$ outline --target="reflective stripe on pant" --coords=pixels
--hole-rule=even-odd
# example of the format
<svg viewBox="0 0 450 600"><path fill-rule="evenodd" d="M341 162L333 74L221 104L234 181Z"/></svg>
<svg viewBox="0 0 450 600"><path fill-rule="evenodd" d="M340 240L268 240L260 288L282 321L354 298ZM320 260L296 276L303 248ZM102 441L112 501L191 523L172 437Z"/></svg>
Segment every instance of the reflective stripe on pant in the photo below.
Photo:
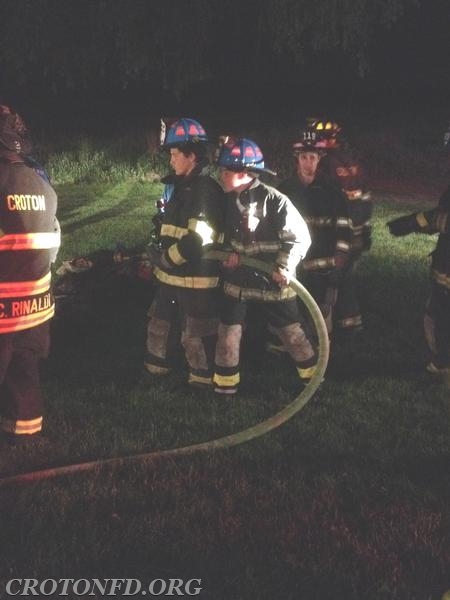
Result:
<svg viewBox="0 0 450 600"><path fill-rule="evenodd" d="M149 311L149 320L147 332L147 354L145 366L148 371L155 374L166 374L176 365L179 354L181 340L190 373L189 378L190 383L211 383L212 370L218 323L218 289L199 289L179 288L160 283L153 303Z"/></svg>
<svg viewBox="0 0 450 600"><path fill-rule="evenodd" d="M14 333L0 335L0 398L1 430L20 435L27 435L38 433L42 428L42 422L43 404L40 387L39 364L41 359L47 357L49 348L49 324L47 322L34 328Z"/></svg>
<svg viewBox="0 0 450 600"><path fill-rule="evenodd" d="M278 328L274 328L284 347L295 362L300 378L304 379L312 377L316 362L316 355L311 344L301 326L297 321L284 327Z"/></svg>
<svg viewBox="0 0 450 600"><path fill-rule="evenodd" d="M222 322L219 327L218 338L216 349L214 383L220 387L224 388L237 386L240 380L239 368L240 356L240 348L243 325L246 320L247 310L252 307L253 302L240 302L227 296L223 302ZM309 340L301 327L297 298L281 302L257 302L258 306L271 326L281 338L287 350L294 361L301 377L311 376L311 371L307 374L300 371L312 368L316 362L316 354Z"/></svg>
<svg viewBox="0 0 450 600"><path fill-rule="evenodd" d="M195 383L210 384L213 372L214 356L214 352L217 339L217 333L219 322L219 318L200 318L187 315L185 317L181 340L190 372L189 377L189 383Z"/></svg>
<svg viewBox="0 0 450 600"><path fill-rule="evenodd" d="M215 371L213 381L218 387L226 389L233 389L240 383L240 376L239 372L240 368L240 347L243 329L242 324L229 325L221 323L218 330L218 336L215 355Z"/></svg>
<svg viewBox="0 0 450 600"><path fill-rule="evenodd" d="M334 314L333 316L336 327L347 330L354 329L360 329L362 326L362 318L356 290L354 275L355 267L354 263L349 266L340 282L334 309Z"/></svg>

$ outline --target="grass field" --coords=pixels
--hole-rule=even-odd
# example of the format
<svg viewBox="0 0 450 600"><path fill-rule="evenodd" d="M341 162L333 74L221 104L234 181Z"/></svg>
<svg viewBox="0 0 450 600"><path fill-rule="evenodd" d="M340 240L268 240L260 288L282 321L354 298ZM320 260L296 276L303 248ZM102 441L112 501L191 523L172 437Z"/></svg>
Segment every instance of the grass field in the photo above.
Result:
<svg viewBox="0 0 450 600"><path fill-rule="evenodd" d="M436 240L422 236L395 239L386 234L385 220L414 208L403 199L375 193L374 243L372 251L362 259L358 273L365 326L364 336L350 347L333 347L325 383L304 410L279 429L248 444L216 453L158 460L146 467L135 464L0 491L0 598L6 598L3 586L11 578L136 578L146 583L156 578L201 579L201 598L215 600L439 600L450 583L450 401L447 390L424 374L425 350L422 335L422 313L427 294L428 255ZM109 280L92 296L92 310L59 317L53 321L53 351L45 366L43 387L46 399L46 433L54 445L51 452L14 449L0 455L0 472L3 476L49 466L158 450L204 441L248 427L274 414L291 400L295 379L288 363L246 347L242 395L231 401L183 390L184 367L170 379L151 384L141 378L146 314L152 288L127 277ZM62 183L58 185L63 242L57 264L68 258L113 248L119 240L137 251L148 241L151 214L161 186L136 177L126 182Z"/></svg>

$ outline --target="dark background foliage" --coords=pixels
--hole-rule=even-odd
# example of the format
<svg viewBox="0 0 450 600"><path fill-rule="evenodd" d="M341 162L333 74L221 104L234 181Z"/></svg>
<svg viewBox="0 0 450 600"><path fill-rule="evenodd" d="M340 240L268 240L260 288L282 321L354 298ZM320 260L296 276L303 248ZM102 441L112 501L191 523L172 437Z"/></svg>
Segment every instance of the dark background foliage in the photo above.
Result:
<svg viewBox="0 0 450 600"><path fill-rule="evenodd" d="M133 123L152 122L162 114L209 115L221 116L224 128L241 120L287 120L299 113L333 112L350 114L368 110L397 110L407 104L428 112L448 107L450 87L448 60L449 54L449 0L283 0L10 0L2 0L0 7L0 100L14 104L38 127L95 132L128 127Z"/></svg>

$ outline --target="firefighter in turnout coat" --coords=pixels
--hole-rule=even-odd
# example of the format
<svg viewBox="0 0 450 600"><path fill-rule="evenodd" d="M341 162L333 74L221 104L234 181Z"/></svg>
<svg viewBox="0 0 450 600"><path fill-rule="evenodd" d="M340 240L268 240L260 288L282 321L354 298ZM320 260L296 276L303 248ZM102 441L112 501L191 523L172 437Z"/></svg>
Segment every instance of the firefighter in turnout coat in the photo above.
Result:
<svg viewBox="0 0 450 600"><path fill-rule="evenodd" d="M290 198L304 218L310 231L312 243L305 258L298 269L298 277L304 284L316 301L322 311L330 336L333 329L334 311L341 285L345 278L349 268L352 233L346 198L341 189L329 178L317 170L326 146L325 140L314 130L306 129L300 133L293 146L293 151L296 162L296 173L291 177L280 184L279 189Z"/></svg>
<svg viewBox="0 0 450 600"><path fill-rule="evenodd" d="M363 323L355 282L355 272L361 255L370 250L372 242L372 229L371 220L373 208L370 192L367 185L367 176L363 165L357 154L342 137L342 129L335 121L311 118L307 126L319 135L324 142L326 153L320 162L319 169L337 183L347 198L347 207L351 228L350 260L339 287L339 292L336 303L334 320L337 330L342 334L353 334L362 329Z"/></svg>
<svg viewBox="0 0 450 600"><path fill-rule="evenodd" d="M27 157L31 150L31 143L26 126L20 116L8 107L0 105L0 411L3 442L7 444L19 444L37 440L42 427L43 415L43 402L40 389L39 361L47 356L49 348L49 321L54 313L54 303L50 287L51 279L50 269L60 243L59 225L56 218L57 196L47 180L28 162Z"/></svg>
<svg viewBox="0 0 450 600"><path fill-rule="evenodd" d="M218 323L219 287L219 268L217 262L203 258L204 253L223 241L223 226L224 194L217 182L205 174L207 135L201 124L194 119L182 118L175 122L168 131L164 145L170 152L170 162L175 174L165 181L174 187L162 218L158 247L149 246L148 257L153 266L153 275L158 284L154 300L150 308L147 334L145 368L151 375L167 375L175 365L178 351L178 333L181 328L181 340L189 370L188 382L191 386L207 388L212 386L214 352Z"/></svg>
<svg viewBox="0 0 450 600"><path fill-rule="evenodd" d="M258 174L266 171L261 150L252 140L243 138L224 144L218 158L220 176L226 195L225 246L233 251L224 263L222 308L215 359L214 385L217 393L232 395L236 393L240 380L240 348L243 329L247 313L253 303L258 303L295 363L300 378L306 382L311 378L316 364L316 354L300 324L296 294L288 285L289 277L295 274L297 265L307 252L310 242L310 236L305 222L288 198L275 189L260 182ZM273 273L268 276L240 263L240 256L252 257L273 266Z"/></svg>
<svg viewBox="0 0 450 600"><path fill-rule="evenodd" d="M438 234L437 245L432 253L431 268L431 292L425 309L424 324L425 335L430 353L430 361L426 367L429 372L442 378L450 389L450 185L442 195L437 206L429 210L415 213L397 218L387 223L391 234L395 236L403 236L411 233ZM444 144L448 153L450 144L450 128L444 139Z"/></svg>

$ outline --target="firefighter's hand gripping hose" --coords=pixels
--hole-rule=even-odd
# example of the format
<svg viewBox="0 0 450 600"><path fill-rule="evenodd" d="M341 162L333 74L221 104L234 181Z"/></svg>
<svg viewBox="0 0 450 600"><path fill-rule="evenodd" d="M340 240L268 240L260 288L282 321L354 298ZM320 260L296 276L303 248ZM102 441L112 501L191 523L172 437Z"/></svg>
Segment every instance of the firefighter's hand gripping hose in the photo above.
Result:
<svg viewBox="0 0 450 600"><path fill-rule="evenodd" d="M318 362L314 373L310 381L298 396L278 413L259 423L242 431L216 439L187 446L122 457L116 457L45 469L7 477L0 479L0 488L3 487L46 480L65 475L72 475L77 473L99 471L105 467L116 468L126 465L150 465L162 458L193 454L199 452L206 452L233 447L261 436L273 430L286 422L297 413L303 409L314 394L322 381L327 366L329 353L329 340L326 326L320 310L311 295L296 279L292 279L289 284L304 304L315 326L318 338ZM243 256L240 263L270 274L274 266ZM223 251L210 251L207 255L207 259L218 260L226 260L228 253Z"/></svg>

